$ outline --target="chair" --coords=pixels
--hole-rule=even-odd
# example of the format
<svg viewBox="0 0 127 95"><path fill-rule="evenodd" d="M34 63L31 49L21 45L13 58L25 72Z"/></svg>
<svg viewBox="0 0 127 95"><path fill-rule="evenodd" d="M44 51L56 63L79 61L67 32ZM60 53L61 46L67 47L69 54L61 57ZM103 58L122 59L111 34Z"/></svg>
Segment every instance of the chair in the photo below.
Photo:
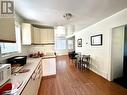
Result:
<svg viewBox="0 0 127 95"><path fill-rule="evenodd" d="M71 51L73 52L69 52L68 55L69 57L72 61L73 62L75 63L77 53L74 52L76 51Z"/></svg>
<svg viewBox="0 0 127 95"><path fill-rule="evenodd" d="M90 60L90 55L83 55L82 57L81 68L82 70L86 68L88 69L89 68Z"/></svg>
<svg viewBox="0 0 127 95"><path fill-rule="evenodd" d="M76 61L75 66L79 69L81 69L81 61L82 63L81 53L77 53L76 57Z"/></svg>

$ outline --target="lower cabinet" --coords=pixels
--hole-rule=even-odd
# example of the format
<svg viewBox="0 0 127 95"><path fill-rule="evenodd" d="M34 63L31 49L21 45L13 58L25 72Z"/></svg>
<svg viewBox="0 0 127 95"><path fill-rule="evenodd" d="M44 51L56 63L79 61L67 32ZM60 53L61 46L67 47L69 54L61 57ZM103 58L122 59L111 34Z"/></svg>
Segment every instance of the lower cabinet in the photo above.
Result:
<svg viewBox="0 0 127 95"><path fill-rule="evenodd" d="M22 95L37 95L38 93L38 92L42 78L42 76L47 76L56 75L56 58L48 58L46 59L42 59L37 67L34 72L26 86L21 94Z"/></svg>
<svg viewBox="0 0 127 95"><path fill-rule="evenodd" d="M43 74L42 75L43 77L46 76L56 75L56 58L48 58L46 59L42 59L42 60Z"/></svg>
<svg viewBox="0 0 127 95"><path fill-rule="evenodd" d="M31 78L23 91L21 95L34 95L33 89L34 90L33 82L32 78Z"/></svg>
<svg viewBox="0 0 127 95"><path fill-rule="evenodd" d="M42 76L42 64L40 61L40 63L37 67L30 79L26 86L21 94L22 95L37 95L38 93L39 88Z"/></svg>

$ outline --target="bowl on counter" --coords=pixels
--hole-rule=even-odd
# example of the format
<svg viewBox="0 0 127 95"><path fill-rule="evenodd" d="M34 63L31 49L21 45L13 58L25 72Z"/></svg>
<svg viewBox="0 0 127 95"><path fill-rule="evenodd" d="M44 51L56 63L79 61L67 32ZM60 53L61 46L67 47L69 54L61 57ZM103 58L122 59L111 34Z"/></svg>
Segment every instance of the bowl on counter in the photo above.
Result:
<svg viewBox="0 0 127 95"><path fill-rule="evenodd" d="M37 58L45 56L43 55L45 54L39 52L37 53L29 54L29 57L32 58Z"/></svg>

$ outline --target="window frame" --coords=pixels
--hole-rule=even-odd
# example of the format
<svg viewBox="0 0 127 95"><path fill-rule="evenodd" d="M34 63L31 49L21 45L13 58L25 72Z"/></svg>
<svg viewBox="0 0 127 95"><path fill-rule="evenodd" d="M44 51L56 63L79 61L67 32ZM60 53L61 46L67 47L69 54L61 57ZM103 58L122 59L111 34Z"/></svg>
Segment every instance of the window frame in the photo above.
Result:
<svg viewBox="0 0 127 95"><path fill-rule="evenodd" d="M67 48L67 39L64 37L58 37L57 36L56 41L55 49L59 51L64 50L68 49ZM65 40L66 41L66 45L64 49L58 49L57 46L57 40Z"/></svg>
<svg viewBox="0 0 127 95"><path fill-rule="evenodd" d="M2 54L1 45L0 43L0 55L5 56L5 55L9 55L13 53L21 53L21 27L19 23L17 22L15 22L15 30L16 42L15 43L11 43L11 44L15 44L16 47L17 45L17 49L16 50L3 53ZM5 44L4 45L8 43L6 42L7 43L3 42L0 42L1 43ZM9 42L8 44L10 44ZM20 49L19 50L19 48L20 48Z"/></svg>

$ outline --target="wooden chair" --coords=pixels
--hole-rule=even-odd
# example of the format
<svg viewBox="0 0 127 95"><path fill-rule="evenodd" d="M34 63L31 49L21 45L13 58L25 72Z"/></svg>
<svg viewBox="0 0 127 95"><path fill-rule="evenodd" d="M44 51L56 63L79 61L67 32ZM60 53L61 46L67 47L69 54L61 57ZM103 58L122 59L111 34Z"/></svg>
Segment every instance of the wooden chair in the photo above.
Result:
<svg viewBox="0 0 127 95"><path fill-rule="evenodd" d="M82 63L81 53L78 53L76 56L76 61L75 66L79 69L81 69L81 61Z"/></svg>
<svg viewBox="0 0 127 95"><path fill-rule="evenodd" d="M72 61L72 63L75 63L76 59L77 52L76 54L75 51L70 52L68 53L69 57Z"/></svg>
<svg viewBox="0 0 127 95"><path fill-rule="evenodd" d="M90 59L90 55L83 55L82 57L81 68L82 70L86 68L89 69Z"/></svg>

